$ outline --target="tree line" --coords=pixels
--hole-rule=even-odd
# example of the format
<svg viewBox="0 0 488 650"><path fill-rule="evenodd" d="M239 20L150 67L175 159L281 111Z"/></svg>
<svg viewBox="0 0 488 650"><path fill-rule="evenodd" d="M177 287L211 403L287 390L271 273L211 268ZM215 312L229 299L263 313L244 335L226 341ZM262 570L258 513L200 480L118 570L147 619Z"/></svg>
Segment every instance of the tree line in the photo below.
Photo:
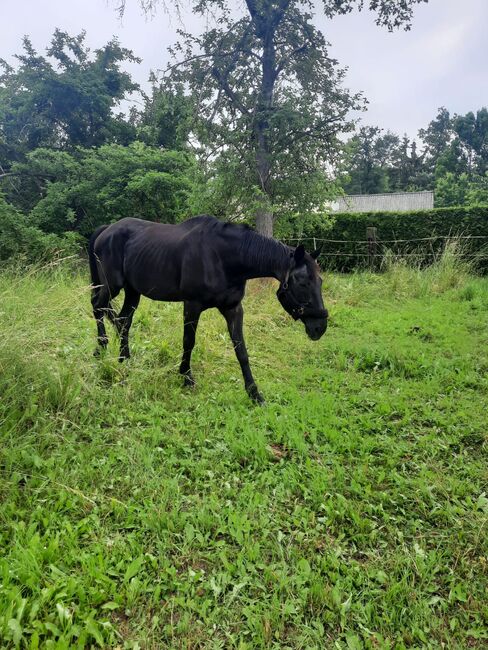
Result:
<svg viewBox="0 0 488 650"><path fill-rule="evenodd" d="M237 16L223 3L218 3L216 24L198 37L180 32L173 59L163 76L152 75L150 92L143 92L124 69L125 63L141 61L115 39L93 52L87 47L85 33L74 36L57 29L44 54L37 52L27 37L13 66L0 59L0 260L26 248L24 242L36 239L35 250L85 238L97 225L129 215L174 223L194 213L209 212L223 218L244 218L255 223L260 231L270 235L277 224L279 233L292 229L297 220L316 217L339 192L364 193L435 187L442 205L486 201L487 109L461 116L451 116L445 108L420 134L420 144L373 127L357 128L349 115L363 107L365 98L344 88L344 70L329 55L325 36L312 25L312 5L284 0L248 0L245 13ZM392 3L387 0L371 0L367 8L376 13L378 24L391 29L410 26L413 5L422 0ZM366 7L366 3L349 0L323 0L326 17ZM194 11L208 10L211 1L197 4Z"/></svg>
<svg viewBox="0 0 488 650"><path fill-rule="evenodd" d="M395 134L377 127L362 126L346 143L341 153L341 158L337 168L340 185L347 194L370 194L399 191L435 190L436 207L444 207L488 203L488 111L485 107L463 115L452 114L443 106L432 121L418 133L420 146L415 139L410 139L406 135L401 138Z"/></svg>

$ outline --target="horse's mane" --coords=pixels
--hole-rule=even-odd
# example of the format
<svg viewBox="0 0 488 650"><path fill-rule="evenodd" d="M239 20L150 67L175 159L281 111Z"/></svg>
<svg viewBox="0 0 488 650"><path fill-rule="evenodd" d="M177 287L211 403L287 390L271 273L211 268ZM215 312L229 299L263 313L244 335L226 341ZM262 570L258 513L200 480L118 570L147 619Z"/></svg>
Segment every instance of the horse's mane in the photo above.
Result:
<svg viewBox="0 0 488 650"><path fill-rule="evenodd" d="M268 268L271 262L275 266L276 270L286 269L289 264L289 248L277 240L262 235L247 226L240 226L236 226L241 229L241 242L239 251L241 258L259 270L265 263Z"/></svg>
<svg viewBox="0 0 488 650"><path fill-rule="evenodd" d="M278 272L287 272L290 262L290 248L282 243L272 238L261 235L248 225L221 221L212 215L198 215L181 223L191 226L197 223L202 223L210 230L215 230L225 233L237 235L238 245L237 251L240 259L245 265L259 271L272 268Z"/></svg>

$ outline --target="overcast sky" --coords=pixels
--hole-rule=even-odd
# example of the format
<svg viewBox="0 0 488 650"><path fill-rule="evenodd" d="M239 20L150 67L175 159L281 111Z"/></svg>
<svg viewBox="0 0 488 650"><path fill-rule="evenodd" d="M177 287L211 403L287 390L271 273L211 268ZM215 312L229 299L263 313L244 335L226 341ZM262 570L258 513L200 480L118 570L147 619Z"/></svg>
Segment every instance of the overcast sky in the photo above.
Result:
<svg viewBox="0 0 488 650"><path fill-rule="evenodd" d="M318 10L315 21L331 44L330 54L349 69L346 85L354 91L362 90L369 101L368 112L361 117L364 123L377 125L400 134L406 133L412 137L436 115L438 107L444 106L452 112L463 113L488 105L488 0L429 0L429 4L417 6L411 32L389 32L374 25L374 17L370 12L357 13L328 20L321 18ZM121 22L115 10L116 0L0 0L0 57L12 61L12 55L20 51L22 35L29 35L35 47L42 52L56 27L74 34L86 29L88 43L93 49L102 46L114 35L144 61L140 64L129 67L133 77L142 84L146 84L150 69L161 69L168 60L167 47L177 40L176 30L182 23L160 10L151 20L144 16L137 0L127 0L127 10ZM200 30L204 23L187 12L183 14L184 27L189 30Z"/></svg>

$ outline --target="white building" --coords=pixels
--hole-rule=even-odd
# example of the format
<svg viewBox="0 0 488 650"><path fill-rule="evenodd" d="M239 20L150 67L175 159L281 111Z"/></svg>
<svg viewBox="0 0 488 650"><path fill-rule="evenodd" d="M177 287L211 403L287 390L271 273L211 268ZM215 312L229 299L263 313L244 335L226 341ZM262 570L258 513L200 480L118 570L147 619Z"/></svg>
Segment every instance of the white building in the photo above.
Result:
<svg viewBox="0 0 488 650"><path fill-rule="evenodd" d="M351 195L339 197L332 202L331 207L332 212L372 212L377 211L408 212L420 210L431 210L434 206L434 191L419 191L417 192L411 192L389 193L369 195Z"/></svg>

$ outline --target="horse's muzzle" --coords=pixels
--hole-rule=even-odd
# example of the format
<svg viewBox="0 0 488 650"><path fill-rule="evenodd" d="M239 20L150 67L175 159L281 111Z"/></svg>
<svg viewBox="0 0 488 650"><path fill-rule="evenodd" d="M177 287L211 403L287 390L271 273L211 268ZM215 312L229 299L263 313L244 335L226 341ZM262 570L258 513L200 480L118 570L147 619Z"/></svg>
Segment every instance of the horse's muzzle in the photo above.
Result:
<svg viewBox="0 0 488 650"><path fill-rule="evenodd" d="M302 320L305 326L306 333L310 339L315 341L320 339L326 331L328 322L327 318L303 318Z"/></svg>

